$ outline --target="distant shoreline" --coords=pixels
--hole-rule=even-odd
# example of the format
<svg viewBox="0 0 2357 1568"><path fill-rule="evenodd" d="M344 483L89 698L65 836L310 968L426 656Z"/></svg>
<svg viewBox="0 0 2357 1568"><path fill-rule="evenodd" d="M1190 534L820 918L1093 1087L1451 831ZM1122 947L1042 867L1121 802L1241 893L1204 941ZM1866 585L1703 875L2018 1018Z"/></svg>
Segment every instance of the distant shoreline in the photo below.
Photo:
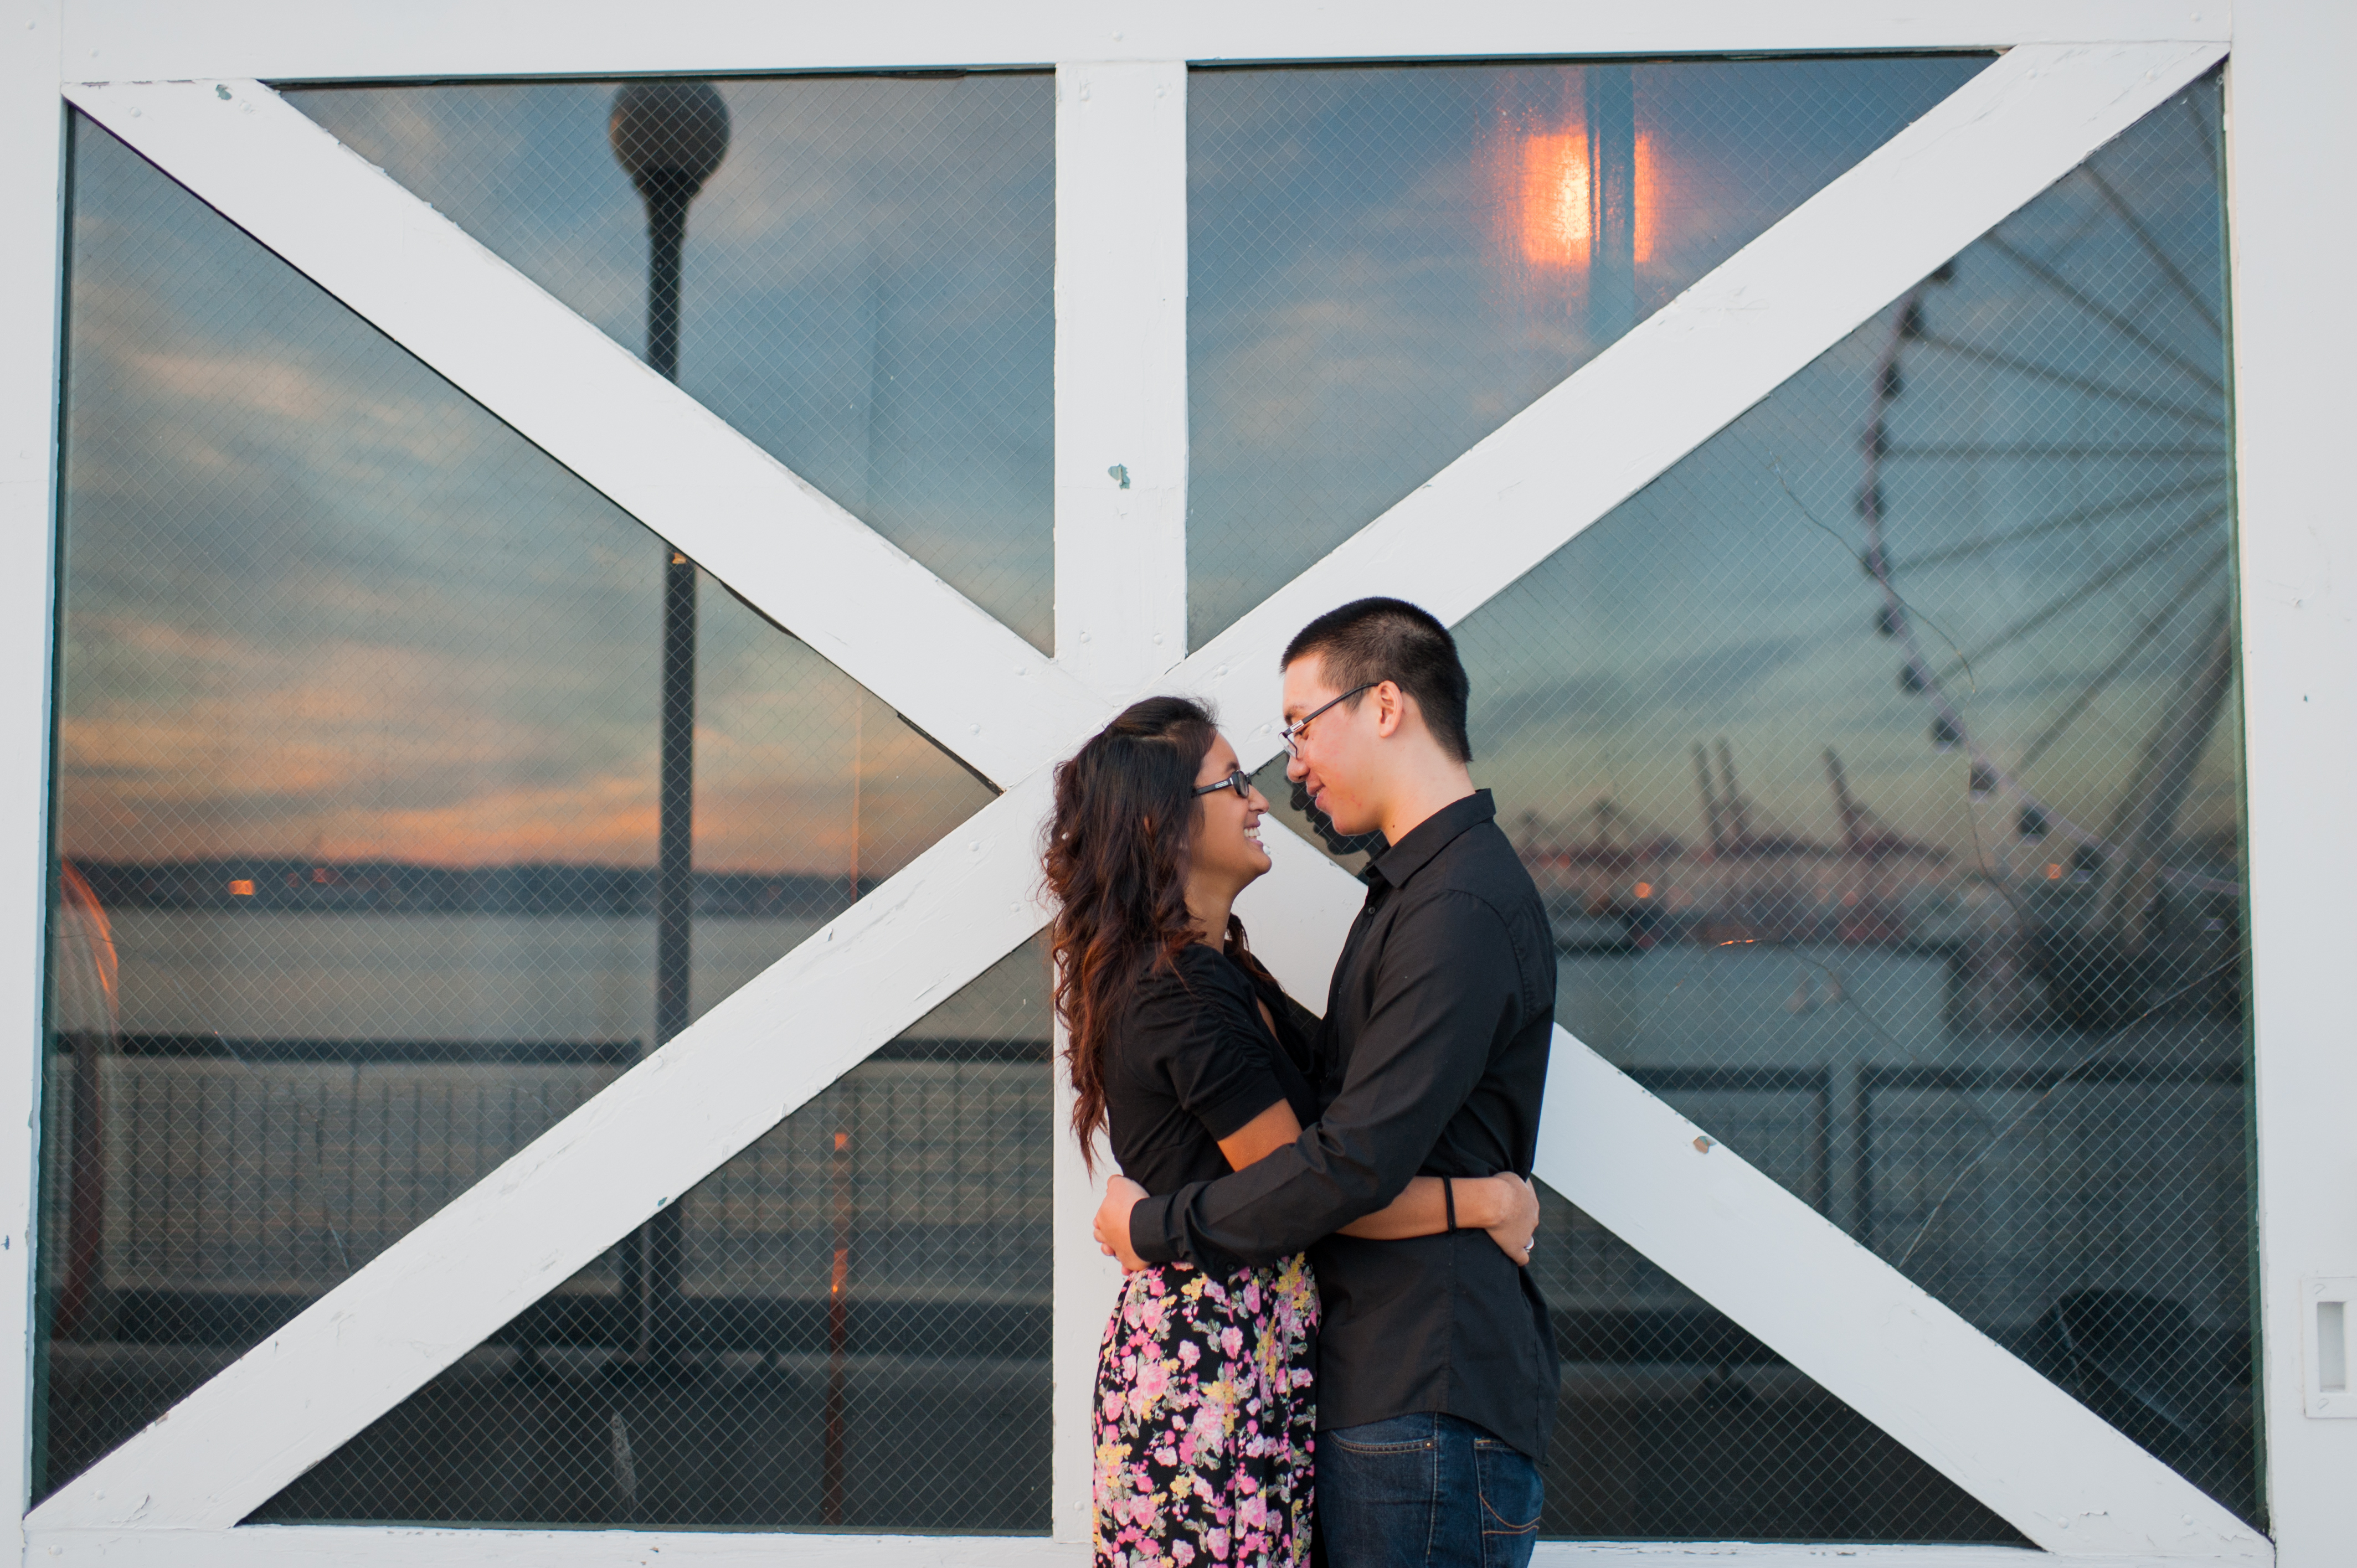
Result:
<svg viewBox="0 0 2357 1568"><path fill-rule="evenodd" d="M340 861L284 856L225 856L156 862L90 861L68 856L103 908L224 912L651 917L655 914L657 873L653 866L528 863L468 867L440 866L393 860ZM698 871L694 878L694 913L714 918L825 918L855 901L850 877L806 872ZM861 877L858 891L870 891L883 877Z"/></svg>

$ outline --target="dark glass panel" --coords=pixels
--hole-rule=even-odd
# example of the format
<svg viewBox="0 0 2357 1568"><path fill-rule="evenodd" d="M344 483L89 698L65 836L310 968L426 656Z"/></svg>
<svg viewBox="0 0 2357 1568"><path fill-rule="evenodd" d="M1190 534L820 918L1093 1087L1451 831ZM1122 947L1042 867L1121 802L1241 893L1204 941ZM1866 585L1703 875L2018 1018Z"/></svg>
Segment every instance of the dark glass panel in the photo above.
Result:
<svg viewBox="0 0 2357 1568"><path fill-rule="evenodd" d="M680 1282L645 1320L614 1296L560 1294L525 1314L258 1510L257 1520L407 1520L991 1531L1044 1531L1048 1510L1051 1096L1043 953L1036 943L1018 950L687 1193Z"/></svg>
<svg viewBox="0 0 2357 1568"><path fill-rule="evenodd" d="M1553 1313L1564 1376L1541 1527L1544 1536L1606 1540L1986 1541L2027 1545L2003 1520L1550 1189L1532 1265ZM1803 1090L1743 1090L1718 1083L1678 1091L1658 1078L1652 1083L1720 1123L1778 1130L1796 1109L1804 1122L1819 1119L1816 1097ZM1797 1161L1779 1177L1805 1186L1823 1181L1806 1134L1767 1145Z"/></svg>
<svg viewBox="0 0 2357 1568"><path fill-rule="evenodd" d="M1042 650L1051 639L1053 260L1053 81L1042 73L965 76L744 78L715 83L727 128L722 157L687 199L676 327L676 375L687 392ZM634 350L648 345L649 210L608 140L615 81L305 88L287 93L298 107L566 305ZM625 132L619 150L643 163L649 149Z"/></svg>
<svg viewBox="0 0 2357 1568"><path fill-rule="evenodd" d="M1198 646L1408 493L1981 70L1986 56L1722 61L1431 65L1195 71L1189 81L1189 641Z"/></svg>
<svg viewBox="0 0 2357 1568"><path fill-rule="evenodd" d="M665 545L103 132L76 121L55 812L59 865L42 1259L46 1406L37 1491L49 1491L370 1259L619 1073L654 1041L656 843ZM705 580L702 588L690 1005L708 1008L988 800L988 791L842 674ZM568 1298L611 1297L630 1263L629 1248L567 1287Z"/></svg>
<svg viewBox="0 0 2357 1568"><path fill-rule="evenodd" d="M1458 628L1473 683L1476 768L1552 904L1565 1026L2244 1518L2258 1518L2250 1380L2251 1263L2237 723L2216 80L2165 104Z"/></svg>

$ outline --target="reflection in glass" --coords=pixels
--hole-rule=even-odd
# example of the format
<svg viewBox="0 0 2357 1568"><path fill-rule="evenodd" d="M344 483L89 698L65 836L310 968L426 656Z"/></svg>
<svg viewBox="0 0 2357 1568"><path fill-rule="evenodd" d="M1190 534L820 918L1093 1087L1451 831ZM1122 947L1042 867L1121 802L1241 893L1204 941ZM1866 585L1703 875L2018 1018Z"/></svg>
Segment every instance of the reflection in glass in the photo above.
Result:
<svg viewBox="0 0 2357 1568"><path fill-rule="evenodd" d="M1553 906L1564 1025L2229 1507L2255 1519L2237 730L2216 80L2169 102L1462 624L1480 772ZM1622 1343L1627 1360L1676 1359L1641 1331Z"/></svg>
<svg viewBox="0 0 2357 1568"><path fill-rule="evenodd" d="M695 197L681 258L689 307L679 323L677 381L703 404L1043 650L1050 646L1054 84L1045 73L750 79L720 81L730 127L726 156ZM613 81L308 88L288 91L289 101L551 294L635 352L643 345L646 213L607 142Z"/></svg>
<svg viewBox="0 0 2357 1568"><path fill-rule="evenodd" d="M654 879L663 553L654 537L88 121L76 121L55 813L59 859L44 1179L45 1422L36 1493L53 1489L599 1090L654 1032ZM988 800L988 791L830 665L708 581L703 586L693 1008L708 1009ZM615 1259L565 1287L584 1303L617 1290Z"/></svg>
<svg viewBox="0 0 2357 1568"><path fill-rule="evenodd" d="M1035 941L1009 956L698 1185L684 1197L684 1290L656 1327L673 1359L653 1369L629 1353L632 1327L614 1299L558 1295L533 1308L264 1506L256 1519L1037 1531L1047 1528L1052 1113L1043 949Z"/></svg>
<svg viewBox="0 0 2357 1568"><path fill-rule="evenodd" d="M1542 1536L1613 1540L1981 1541L2028 1544L2003 1520L1552 1190L1543 1193L1541 1240L1531 1263L1553 1316L1565 1365L1562 1403L1547 1470ZM1806 1090L1673 1081L1638 1075L1652 1088L1714 1114L1714 1126L1747 1120L1747 1111L1764 1108L1771 1122L1795 1110L1805 1118L1816 1098ZM1809 1165L1806 1143L1785 1143L1777 1152Z"/></svg>
<svg viewBox="0 0 2357 1568"><path fill-rule="evenodd" d="M1982 69L1986 56L1911 58L1198 70L1189 81L1189 638L1197 647L1426 479Z"/></svg>

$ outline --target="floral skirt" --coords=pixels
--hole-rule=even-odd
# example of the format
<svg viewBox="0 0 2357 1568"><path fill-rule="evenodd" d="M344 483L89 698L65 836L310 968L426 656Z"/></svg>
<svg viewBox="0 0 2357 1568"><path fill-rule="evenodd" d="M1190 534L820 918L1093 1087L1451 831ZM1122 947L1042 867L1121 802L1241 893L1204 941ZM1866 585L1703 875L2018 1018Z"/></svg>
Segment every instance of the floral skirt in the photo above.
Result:
<svg viewBox="0 0 2357 1568"><path fill-rule="evenodd" d="M1168 1264L1130 1273L1102 1343L1096 1385L1094 1562L1103 1568L1305 1568L1309 1562L1313 1515L1314 1357L1318 1305L1314 1276L1305 1258L1297 1254L1274 1266L1243 1269L1222 1279Z"/></svg>

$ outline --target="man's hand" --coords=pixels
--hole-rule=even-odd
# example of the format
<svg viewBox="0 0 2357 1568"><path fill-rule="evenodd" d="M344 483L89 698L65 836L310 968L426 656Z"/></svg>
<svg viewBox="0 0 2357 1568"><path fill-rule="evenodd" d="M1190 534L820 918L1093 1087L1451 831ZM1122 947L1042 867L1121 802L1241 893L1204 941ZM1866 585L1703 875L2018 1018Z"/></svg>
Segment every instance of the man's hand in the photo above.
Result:
<svg viewBox="0 0 2357 1568"><path fill-rule="evenodd" d="M1134 1251L1130 1238L1130 1214L1137 1202L1149 1195L1142 1186L1117 1174L1109 1179L1106 1194L1096 1213L1093 1229L1095 1237L1103 1254L1119 1258L1125 1271L1135 1271L1148 1266Z"/></svg>
<svg viewBox="0 0 2357 1568"><path fill-rule="evenodd" d="M1529 1264L1539 1217L1539 1205L1534 1184L1517 1175L1507 1173L1489 1179L1500 1187L1507 1208L1499 1223L1485 1228L1494 1242L1519 1265Z"/></svg>

